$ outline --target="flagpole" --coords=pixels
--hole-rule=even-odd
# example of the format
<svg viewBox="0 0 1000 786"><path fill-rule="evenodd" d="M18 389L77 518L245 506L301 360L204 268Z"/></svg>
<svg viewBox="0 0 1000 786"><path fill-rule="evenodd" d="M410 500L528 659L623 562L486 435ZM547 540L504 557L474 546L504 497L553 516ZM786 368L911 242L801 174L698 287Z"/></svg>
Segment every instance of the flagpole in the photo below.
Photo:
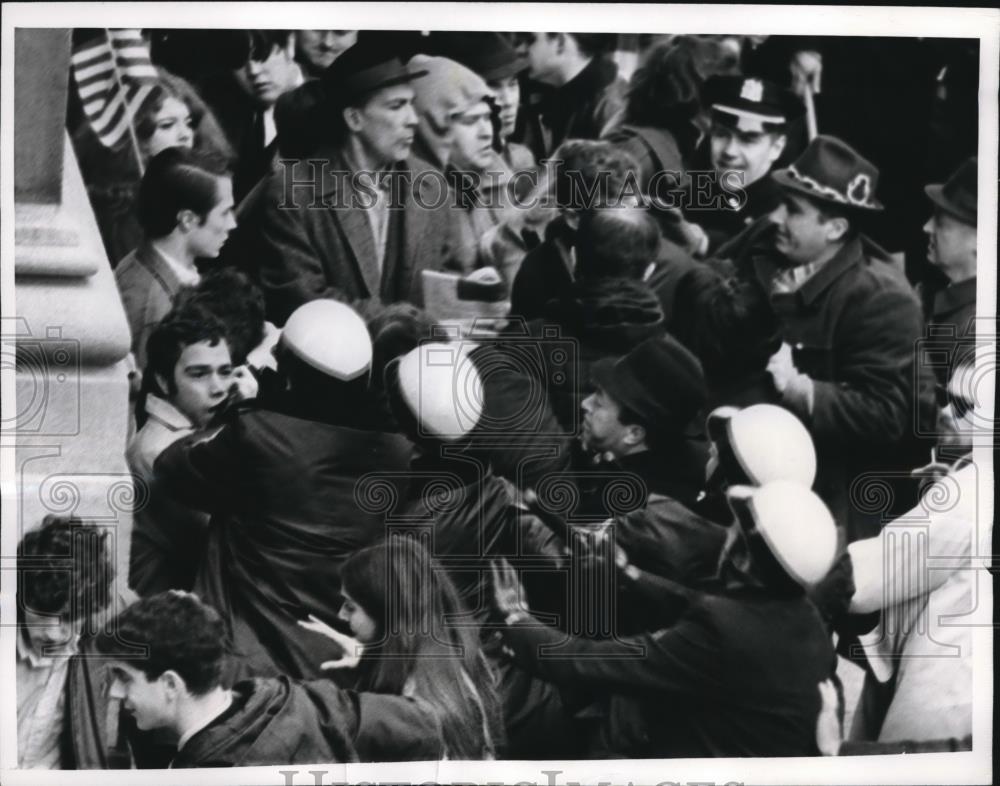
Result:
<svg viewBox="0 0 1000 786"><path fill-rule="evenodd" d="M134 120L129 99L127 86L123 80L118 65L117 52L113 42L110 29L105 28L106 35L112 58L112 64L116 80L121 90L129 133L140 177L144 176L144 166L136 132L134 125Z"/></svg>

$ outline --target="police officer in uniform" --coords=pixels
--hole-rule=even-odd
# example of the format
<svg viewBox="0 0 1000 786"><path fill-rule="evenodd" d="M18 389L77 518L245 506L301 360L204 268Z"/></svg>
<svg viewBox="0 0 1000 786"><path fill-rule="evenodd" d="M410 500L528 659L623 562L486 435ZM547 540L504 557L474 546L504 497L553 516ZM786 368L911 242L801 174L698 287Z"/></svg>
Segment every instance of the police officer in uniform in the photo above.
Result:
<svg viewBox="0 0 1000 786"><path fill-rule="evenodd" d="M711 126L708 155L715 176L699 183L700 173L692 174L691 191L685 210L687 220L700 226L707 237L707 245L702 252L712 252L722 243L736 235L755 219L770 212L780 203L781 190L769 176L772 167L786 149L788 123L797 115L797 99L788 91L763 79L739 76L719 76L709 80L704 86L704 96L711 109Z"/></svg>

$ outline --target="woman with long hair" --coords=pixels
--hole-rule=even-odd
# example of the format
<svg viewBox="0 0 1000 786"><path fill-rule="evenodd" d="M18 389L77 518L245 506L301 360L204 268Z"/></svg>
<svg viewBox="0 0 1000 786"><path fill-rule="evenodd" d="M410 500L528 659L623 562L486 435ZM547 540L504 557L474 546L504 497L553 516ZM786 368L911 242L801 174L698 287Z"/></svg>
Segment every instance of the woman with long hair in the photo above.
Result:
<svg viewBox="0 0 1000 786"><path fill-rule="evenodd" d="M440 722L443 754L448 759L482 760L496 758L502 745L503 727L493 675L480 648L478 626L462 604L449 577L433 560L425 547L412 535L391 533L385 541L355 552L341 567L341 592L345 600L338 617L349 625L352 636L343 634L312 616L300 625L335 640L345 652L341 659L322 664L323 669L357 667L357 690L409 696L427 702Z"/></svg>
<svg viewBox="0 0 1000 786"><path fill-rule="evenodd" d="M157 67L158 79L136 110L133 119L136 145L129 140L113 150L107 149L97 140L88 123L82 122L73 135L75 147L108 257L113 267L141 242L143 233L134 212L142 174L151 159L170 146L196 150L198 154L217 160L219 168L228 168L233 160L232 150L217 120L192 86L186 80Z"/></svg>

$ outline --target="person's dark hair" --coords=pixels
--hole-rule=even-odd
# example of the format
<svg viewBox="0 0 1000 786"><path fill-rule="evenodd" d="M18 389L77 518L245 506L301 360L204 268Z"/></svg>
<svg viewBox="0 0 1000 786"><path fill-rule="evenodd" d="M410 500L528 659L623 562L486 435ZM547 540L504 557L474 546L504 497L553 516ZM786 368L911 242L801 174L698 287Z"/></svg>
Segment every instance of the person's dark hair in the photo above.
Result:
<svg viewBox="0 0 1000 786"><path fill-rule="evenodd" d="M18 589L18 620L22 619L24 611L42 614L53 614L67 620L82 621L107 608L110 602L114 570L108 547L107 529L74 517L62 517L49 514L44 519L41 527L25 534L17 547Z"/></svg>
<svg viewBox="0 0 1000 786"><path fill-rule="evenodd" d="M726 390L765 371L770 358L780 347L779 321L772 309L766 292L756 279L733 277L710 282L705 290L698 295L694 313L694 329L691 335L691 349L701 363L709 389L715 391Z"/></svg>
<svg viewBox="0 0 1000 786"><path fill-rule="evenodd" d="M194 150L203 155L223 162L225 166L230 166L234 157L232 149L214 115L193 87L184 79L158 66L158 79L136 112L135 121L136 135L140 143L146 143L156 130L155 117L168 98L173 98L186 105L191 114L194 137Z"/></svg>
<svg viewBox="0 0 1000 786"><path fill-rule="evenodd" d="M294 31L290 30L277 30L254 29L247 31L250 41L250 52L249 59L260 62L269 58L276 47L282 49L287 46Z"/></svg>
<svg viewBox="0 0 1000 786"><path fill-rule="evenodd" d="M95 641L99 653L111 656L128 656L128 664L143 673L147 680L153 681L169 669L176 672L184 681L189 692L197 697L221 685L227 650L225 625L219 613L193 594L171 590L144 598L134 603L117 616L111 629L100 634ZM145 658L136 658L137 647L143 649Z"/></svg>
<svg viewBox="0 0 1000 786"><path fill-rule="evenodd" d="M178 224L178 212L186 209L192 211L203 220L219 201L219 179L229 175L222 160L182 148L171 147L162 151L150 160L140 185L137 204L138 220L148 238L159 238L170 234Z"/></svg>
<svg viewBox="0 0 1000 786"><path fill-rule="evenodd" d="M372 339L373 350L372 369L372 383L374 387L382 387L385 368L393 359L403 356L418 346L420 341L430 337L435 322L426 312L409 303L400 302L386 306L367 322L367 326Z"/></svg>
<svg viewBox="0 0 1000 786"><path fill-rule="evenodd" d="M570 139L562 143L552 156L550 164L554 171L552 185L556 206L562 209L584 210L616 205L625 191L628 178L638 170L638 164L632 156L609 142L593 140Z"/></svg>
<svg viewBox="0 0 1000 786"><path fill-rule="evenodd" d="M265 332L265 301L262 291L243 273L234 269L224 268L208 272L195 287L182 289L175 298L174 309L183 312L198 307L216 318L224 325L234 367L243 365L249 353L262 342Z"/></svg>
<svg viewBox="0 0 1000 786"><path fill-rule="evenodd" d="M631 78L626 95L625 122L631 125L673 128L690 121L700 110L700 91L706 77L705 70L714 70L710 63L714 54L717 58L720 46L716 42L691 36L677 36L655 42L644 54Z"/></svg>
<svg viewBox="0 0 1000 786"><path fill-rule="evenodd" d="M503 736L498 699L492 675L480 648L478 630L469 611L463 607L450 578L435 564L427 550L412 536L392 535L385 541L354 553L340 569L343 588L377 624L378 643L366 646L361 663L360 689L401 695L407 687L434 707L440 720L448 758L475 759L495 757Z"/></svg>
<svg viewBox="0 0 1000 786"><path fill-rule="evenodd" d="M641 279L646 269L656 258L660 242L659 227L643 208L607 208L584 213L581 218L575 245L577 262L575 274L577 278L623 278Z"/></svg>
<svg viewBox="0 0 1000 786"><path fill-rule="evenodd" d="M581 54L587 57L594 57L612 53L618 45L618 35L611 33L567 33L566 35L572 36L576 42Z"/></svg>
<svg viewBox="0 0 1000 786"><path fill-rule="evenodd" d="M178 360L186 347L205 341L214 346L220 341L227 341L227 330L224 322L203 308L194 306L183 306L170 311L151 332L147 342L147 365L144 370L143 389L168 398L176 393L174 373ZM157 374L167 380L168 390L162 390L156 379Z"/></svg>

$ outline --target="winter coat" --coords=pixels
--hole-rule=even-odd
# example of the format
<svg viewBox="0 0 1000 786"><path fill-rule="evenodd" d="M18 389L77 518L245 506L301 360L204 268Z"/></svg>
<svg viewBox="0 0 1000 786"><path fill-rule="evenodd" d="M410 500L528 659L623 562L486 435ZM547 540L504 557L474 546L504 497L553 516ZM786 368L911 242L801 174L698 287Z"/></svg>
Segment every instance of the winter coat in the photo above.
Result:
<svg viewBox="0 0 1000 786"><path fill-rule="evenodd" d="M258 268L269 320L280 326L297 307L316 298L334 298L364 309L375 304L405 301L422 304L422 269L442 270L455 253L455 232L446 186L442 177L422 177L430 165L413 157L396 165L392 172L391 197L400 199L400 208L390 208L386 258L379 261L370 222L362 200L373 198L353 184L352 171L338 149L318 151L309 162L281 164L269 180L258 215L260 231Z"/></svg>
<svg viewBox="0 0 1000 786"><path fill-rule="evenodd" d="M649 634L597 641L566 635L546 626L520 624L508 627L504 635L522 663L533 672L568 689L604 690L615 694L599 731L604 755L638 758L816 755L815 728L821 702L817 684L830 676L835 653L819 613L804 596L784 597L747 589L719 594L706 594L693 601L674 625Z"/></svg>
<svg viewBox="0 0 1000 786"><path fill-rule="evenodd" d="M599 56L592 59L578 75L560 87L539 86L535 92L529 95L522 113L522 136L517 140L529 148L537 161L549 158L562 142L568 139L599 139L607 126L623 108L626 82L618 76L618 67L610 58Z"/></svg>
<svg viewBox="0 0 1000 786"><path fill-rule="evenodd" d="M904 511L915 502L916 485L908 479L908 471L929 461L928 443L917 435L933 433L936 414L932 373L916 352L924 330L919 301L901 272L886 259L883 251L862 235L850 240L839 252L794 292L772 294L771 303L780 321L783 340L792 346L796 368L814 381L814 404L811 412L790 403L810 431L816 447L818 462L815 489L829 506L839 524L847 526L848 542L877 534L887 516ZM748 229L744 246L748 251L737 264L743 274L755 274L768 291L777 268L772 245L751 240L766 229L766 219ZM889 507L869 504L870 483L890 485L896 494Z"/></svg>
<svg viewBox="0 0 1000 786"><path fill-rule="evenodd" d="M223 615L234 639L237 673L255 675L287 674L300 679L320 676L319 663L339 656L339 648L324 637L306 630L296 624L310 613L332 621L339 610L339 567L347 556L384 536L383 511L356 494L358 481L371 472L390 472L396 496L405 496L405 475L410 463L411 445L403 436L354 429L307 420L268 410L245 410L208 441L184 438L165 450L154 465L156 480L180 502L213 514L208 551L194 589Z"/></svg>
<svg viewBox="0 0 1000 786"><path fill-rule="evenodd" d="M441 758L443 747L439 723L429 706L412 698L343 690L327 679L300 683L284 677L243 681L233 687L233 702L227 711L191 737L175 756L171 768L259 766L380 761L436 760Z"/></svg>

